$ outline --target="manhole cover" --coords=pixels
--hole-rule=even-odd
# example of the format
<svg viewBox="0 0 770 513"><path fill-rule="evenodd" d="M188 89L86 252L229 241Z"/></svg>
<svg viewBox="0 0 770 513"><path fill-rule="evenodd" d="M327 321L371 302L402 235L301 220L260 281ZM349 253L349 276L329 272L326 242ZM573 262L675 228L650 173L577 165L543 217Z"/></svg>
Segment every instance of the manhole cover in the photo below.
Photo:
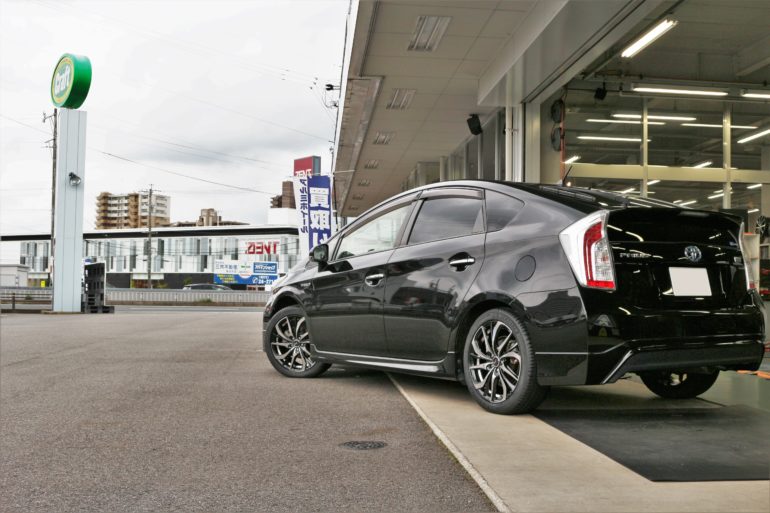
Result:
<svg viewBox="0 0 770 513"><path fill-rule="evenodd" d="M387 443L380 441L351 441L340 444L341 447L349 449L358 450L369 450L382 448L388 445Z"/></svg>

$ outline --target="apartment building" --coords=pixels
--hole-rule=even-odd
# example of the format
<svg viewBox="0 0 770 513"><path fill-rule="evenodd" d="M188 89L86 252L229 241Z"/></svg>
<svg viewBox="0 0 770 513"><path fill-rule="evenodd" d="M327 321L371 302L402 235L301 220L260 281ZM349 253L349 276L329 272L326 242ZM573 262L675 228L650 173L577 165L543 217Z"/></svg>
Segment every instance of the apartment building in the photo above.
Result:
<svg viewBox="0 0 770 513"><path fill-rule="evenodd" d="M149 194L136 192L125 194L114 194L107 192L103 192L97 196L96 207L96 219L95 228L99 230L108 229L121 229L147 227L149 221L150 201ZM170 197L165 195L152 194L152 227L170 226Z"/></svg>

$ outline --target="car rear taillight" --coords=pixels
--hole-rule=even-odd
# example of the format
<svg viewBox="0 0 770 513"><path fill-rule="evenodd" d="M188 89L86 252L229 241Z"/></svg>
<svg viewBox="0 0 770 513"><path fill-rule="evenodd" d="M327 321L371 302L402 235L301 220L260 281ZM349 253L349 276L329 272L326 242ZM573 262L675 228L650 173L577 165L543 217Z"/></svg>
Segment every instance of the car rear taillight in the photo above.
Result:
<svg viewBox="0 0 770 513"><path fill-rule="evenodd" d="M606 224L608 212L600 211L583 218L564 229L559 236L563 248L574 273L580 285L585 287L609 290L615 290L616 286L611 247L606 234Z"/></svg>
<svg viewBox="0 0 770 513"><path fill-rule="evenodd" d="M744 225L741 223L740 232L740 248L742 256L746 277L747 290L757 289L757 284L754 279L752 268L752 261L749 254L750 250L749 245L745 237Z"/></svg>

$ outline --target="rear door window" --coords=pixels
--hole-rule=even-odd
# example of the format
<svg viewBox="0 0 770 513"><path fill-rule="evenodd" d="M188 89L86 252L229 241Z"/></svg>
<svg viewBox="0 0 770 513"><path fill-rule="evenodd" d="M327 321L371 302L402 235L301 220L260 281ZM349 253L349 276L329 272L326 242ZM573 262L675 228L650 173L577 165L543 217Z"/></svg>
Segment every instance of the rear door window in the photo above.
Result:
<svg viewBox="0 0 770 513"><path fill-rule="evenodd" d="M420 208L407 244L415 244L463 236L483 232L484 228L483 215L483 201L479 198L453 197L438 197L425 200Z"/></svg>

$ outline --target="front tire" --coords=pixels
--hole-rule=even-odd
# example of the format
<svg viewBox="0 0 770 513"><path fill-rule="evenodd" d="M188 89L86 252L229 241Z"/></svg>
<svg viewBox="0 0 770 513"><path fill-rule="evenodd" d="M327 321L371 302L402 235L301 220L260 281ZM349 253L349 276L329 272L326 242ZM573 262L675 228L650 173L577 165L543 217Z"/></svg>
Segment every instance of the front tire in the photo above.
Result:
<svg viewBox="0 0 770 513"><path fill-rule="evenodd" d="M269 336L269 342L267 350L267 357L274 368L283 375L295 378L310 378L319 376L329 368L329 364L322 363L312 358L310 350L311 336L307 325L305 313L300 307L292 306L283 309L276 313L269 322L267 328Z"/></svg>
<svg viewBox="0 0 770 513"><path fill-rule="evenodd" d="M692 373L672 371L655 371L639 373L640 378L650 391L663 398L672 399L685 399L697 397L709 390L719 376L719 370L706 373Z"/></svg>
<svg viewBox="0 0 770 513"><path fill-rule="evenodd" d="M499 414L520 414L532 411L545 399L549 388L538 385L534 354L528 337L521 323L508 311L501 309L486 311L472 324L467 337L463 354L463 366L466 385L472 397L480 406L488 411Z"/></svg>

